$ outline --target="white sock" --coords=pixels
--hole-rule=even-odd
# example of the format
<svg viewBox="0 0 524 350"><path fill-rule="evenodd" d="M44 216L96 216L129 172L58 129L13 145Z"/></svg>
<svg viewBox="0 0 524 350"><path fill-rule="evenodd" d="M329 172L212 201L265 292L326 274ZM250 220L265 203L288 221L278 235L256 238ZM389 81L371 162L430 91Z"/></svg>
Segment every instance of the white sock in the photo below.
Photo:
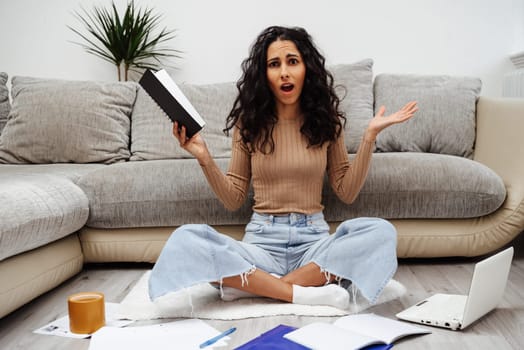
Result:
<svg viewBox="0 0 524 350"><path fill-rule="evenodd" d="M326 305L335 307L341 309L346 309L349 307L350 297L347 290L335 284L328 284L328 285L316 287L304 287L297 285L293 285L293 303L308 305Z"/></svg>

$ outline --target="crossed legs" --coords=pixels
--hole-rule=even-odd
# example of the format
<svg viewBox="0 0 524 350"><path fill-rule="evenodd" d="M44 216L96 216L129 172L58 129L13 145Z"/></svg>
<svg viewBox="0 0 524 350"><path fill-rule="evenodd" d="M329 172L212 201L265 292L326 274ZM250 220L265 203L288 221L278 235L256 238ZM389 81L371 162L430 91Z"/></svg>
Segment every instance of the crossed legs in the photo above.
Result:
<svg viewBox="0 0 524 350"><path fill-rule="evenodd" d="M248 295L248 293L294 303L312 305L328 305L340 308L347 308L349 304L349 294L345 289L334 284L330 284L326 285L326 276L321 271L320 267L314 263L310 263L299 268L280 278L274 276L266 272L259 269L254 270L243 282L242 276L236 276L228 277L223 279L223 286L237 289ZM332 282L336 278L332 276L329 282Z"/></svg>

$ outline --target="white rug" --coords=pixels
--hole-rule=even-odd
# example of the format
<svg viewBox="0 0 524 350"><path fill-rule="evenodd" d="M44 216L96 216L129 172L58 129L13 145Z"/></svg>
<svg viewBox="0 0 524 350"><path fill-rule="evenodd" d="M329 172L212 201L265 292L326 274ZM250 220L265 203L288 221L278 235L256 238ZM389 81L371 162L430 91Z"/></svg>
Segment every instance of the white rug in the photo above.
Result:
<svg viewBox="0 0 524 350"><path fill-rule="evenodd" d="M352 300L349 310L343 310L328 306L314 306L286 303L266 298L249 298L228 302L221 300L219 290L206 283L197 285L178 292L171 293L159 298L154 302L150 301L148 294L148 282L150 271L147 271L120 304L118 315L121 319L142 320L185 317L205 319L216 319L227 320L280 315L332 316L341 316L359 312L371 306L362 296L357 295L356 300ZM380 296L376 304L384 303L402 296L406 290L402 284L395 280L391 280Z"/></svg>

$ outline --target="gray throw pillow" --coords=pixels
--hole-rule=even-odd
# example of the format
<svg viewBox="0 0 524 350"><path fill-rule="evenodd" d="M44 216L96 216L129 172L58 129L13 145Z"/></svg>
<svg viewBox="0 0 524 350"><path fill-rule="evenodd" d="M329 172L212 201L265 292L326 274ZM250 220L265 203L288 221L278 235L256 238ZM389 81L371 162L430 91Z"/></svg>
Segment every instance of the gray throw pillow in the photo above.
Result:
<svg viewBox="0 0 524 350"><path fill-rule="evenodd" d="M7 119L10 109L9 94L8 89L6 85L8 80L8 76L5 72L0 72L0 134L1 134Z"/></svg>
<svg viewBox="0 0 524 350"><path fill-rule="evenodd" d="M481 81L477 78L463 77L381 74L376 77L374 85L375 101L375 113L383 104L386 108L386 114L395 112L406 103L413 100L418 101L419 110L412 119L404 123L391 126L384 130L378 135L376 145L377 151L388 152L427 152L460 156L470 158L472 157L475 138L475 129L476 103L481 90Z"/></svg>
<svg viewBox="0 0 524 350"><path fill-rule="evenodd" d="M145 91L140 87L137 95L137 99L132 113L131 134L131 160L153 160L175 158L193 158L190 154L180 147L177 141L172 134L172 122ZM204 85L178 84L181 90L206 122L202 134L213 157L218 158L231 157L231 138L226 136L222 131L225 126L226 119L233 105L237 92L235 84L231 82Z"/></svg>
<svg viewBox="0 0 524 350"><path fill-rule="evenodd" d="M356 153L370 119L373 118L373 74L372 70L373 64L373 59L366 59L350 64L341 64L328 67L334 76L337 94L341 100L340 109L345 112L347 120L344 135L346 145L348 153Z"/></svg>
<svg viewBox="0 0 524 350"><path fill-rule="evenodd" d="M0 139L0 162L7 163L111 163L127 160L130 155L129 149L130 116L136 96L137 83L78 81L57 80L15 76L12 80L12 107L10 116Z"/></svg>

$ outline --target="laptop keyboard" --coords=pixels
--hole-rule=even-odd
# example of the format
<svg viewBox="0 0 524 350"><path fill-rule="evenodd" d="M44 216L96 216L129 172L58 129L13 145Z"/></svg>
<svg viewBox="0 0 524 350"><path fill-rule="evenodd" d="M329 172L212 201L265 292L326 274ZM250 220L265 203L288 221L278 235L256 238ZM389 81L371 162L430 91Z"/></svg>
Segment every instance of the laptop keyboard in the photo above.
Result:
<svg viewBox="0 0 524 350"><path fill-rule="evenodd" d="M463 295L450 295L440 294L433 297L435 300L421 305L416 309L420 315L426 317L430 314L432 319L441 320L462 320L463 314L465 307L467 297Z"/></svg>

